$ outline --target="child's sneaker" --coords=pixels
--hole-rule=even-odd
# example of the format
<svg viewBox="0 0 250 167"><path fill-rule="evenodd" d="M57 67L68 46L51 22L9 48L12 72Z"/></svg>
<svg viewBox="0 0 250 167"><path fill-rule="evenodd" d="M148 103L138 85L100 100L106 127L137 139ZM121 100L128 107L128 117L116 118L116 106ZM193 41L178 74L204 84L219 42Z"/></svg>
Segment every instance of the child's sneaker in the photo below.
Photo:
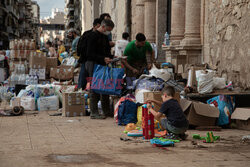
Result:
<svg viewBox="0 0 250 167"><path fill-rule="evenodd" d="M179 136L176 135L172 133L168 133L166 136L166 140L167 139L180 140Z"/></svg>
<svg viewBox="0 0 250 167"><path fill-rule="evenodd" d="M179 136L181 140L186 140L188 136L187 134L183 133L184 134L180 134Z"/></svg>

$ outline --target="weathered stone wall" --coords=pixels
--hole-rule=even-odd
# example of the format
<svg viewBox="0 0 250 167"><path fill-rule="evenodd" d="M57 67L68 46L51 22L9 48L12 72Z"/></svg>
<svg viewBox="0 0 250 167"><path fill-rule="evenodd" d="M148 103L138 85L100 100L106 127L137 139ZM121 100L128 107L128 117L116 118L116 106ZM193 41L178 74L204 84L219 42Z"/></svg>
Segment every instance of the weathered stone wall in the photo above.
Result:
<svg viewBox="0 0 250 167"><path fill-rule="evenodd" d="M131 16L132 14L131 19L132 24L131 27L131 39L134 40L136 36L137 32L136 27L136 0L132 0L131 3L131 8L132 6L131 12Z"/></svg>
<svg viewBox="0 0 250 167"><path fill-rule="evenodd" d="M250 0L213 0L207 1L205 0L204 6L205 8L205 14L204 18L205 22L204 29L204 40L203 47L204 62L209 63L212 67L216 67L220 75L227 78L228 81L233 81L234 86L239 86L245 88L250 88Z"/></svg>
<svg viewBox="0 0 250 167"><path fill-rule="evenodd" d="M81 1L82 7L82 12L81 10L82 17L81 15L82 21L81 19L82 23L82 33L92 28L92 23L93 23L92 19L92 15L91 4L89 0L83 0Z"/></svg>
<svg viewBox="0 0 250 167"><path fill-rule="evenodd" d="M100 13L108 13L111 15L112 19L112 20L115 24L115 26L112 32L113 38L114 41L122 39L122 33L125 32L126 28L126 0L106 0L101 0L100 9Z"/></svg>

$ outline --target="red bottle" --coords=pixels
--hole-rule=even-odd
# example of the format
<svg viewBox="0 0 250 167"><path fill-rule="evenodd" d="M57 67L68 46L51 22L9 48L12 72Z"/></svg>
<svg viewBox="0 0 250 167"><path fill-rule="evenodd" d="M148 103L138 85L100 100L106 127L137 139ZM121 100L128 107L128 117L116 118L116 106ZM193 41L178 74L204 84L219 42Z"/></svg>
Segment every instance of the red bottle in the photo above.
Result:
<svg viewBox="0 0 250 167"><path fill-rule="evenodd" d="M142 123L143 133L144 139L150 139L154 138L154 116L148 111L147 104L144 104L142 108Z"/></svg>

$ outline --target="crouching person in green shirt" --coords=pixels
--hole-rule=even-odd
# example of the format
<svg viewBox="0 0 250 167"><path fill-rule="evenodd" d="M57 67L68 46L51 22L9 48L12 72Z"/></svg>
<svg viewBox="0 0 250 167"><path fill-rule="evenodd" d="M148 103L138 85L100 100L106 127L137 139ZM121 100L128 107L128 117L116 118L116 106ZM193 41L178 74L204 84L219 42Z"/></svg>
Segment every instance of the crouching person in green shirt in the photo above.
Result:
<svg viewBox="0 0 250 167"><path fill-rule="evenodd" d="M126 77L133 78L139 78L143 73L145 69L146 67L147 69L147 63L146 54L149 53L151 54L151 64L155 62L155 54L152 48L150 43L146 41L146 38L144 34L140 33L139 32L136 36L136 40L130 42L126 47L126 48L123 55L127 57L122 63L124 64L126 72Z"/></svg>

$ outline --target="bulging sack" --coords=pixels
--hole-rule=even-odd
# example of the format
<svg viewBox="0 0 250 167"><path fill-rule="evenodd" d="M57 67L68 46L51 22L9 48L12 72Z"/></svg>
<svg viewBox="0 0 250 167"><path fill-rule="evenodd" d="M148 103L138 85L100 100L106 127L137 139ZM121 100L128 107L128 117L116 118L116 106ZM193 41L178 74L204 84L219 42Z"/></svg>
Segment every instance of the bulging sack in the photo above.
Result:
<svg viewBox="0 0 250 167"><path fill-rule="evenodd" d="M165 81L169 80L171 78L171 74L165 69L160 69L156 68L154 64L153 65L153 66L151 70L149 72L151 76L155 76L154 77L163 79Z"/></svg>
<svg viewBox="0 0 250 167"><path fill-rule="evenodd" d="M213 79L214 88L217 89L224 89L226 86L226 79L225 78L215 77Z"/></svg>
<svg viewBox="0 0 250 167"><path fill-rule="evenodd" d="M211 70L205 70L207 71L202 70L198 70L197 72L196 70L196 77L198 84L198 92L201 94L211 93L213 90L214 86L213 79L215 72Z"/></svg>

